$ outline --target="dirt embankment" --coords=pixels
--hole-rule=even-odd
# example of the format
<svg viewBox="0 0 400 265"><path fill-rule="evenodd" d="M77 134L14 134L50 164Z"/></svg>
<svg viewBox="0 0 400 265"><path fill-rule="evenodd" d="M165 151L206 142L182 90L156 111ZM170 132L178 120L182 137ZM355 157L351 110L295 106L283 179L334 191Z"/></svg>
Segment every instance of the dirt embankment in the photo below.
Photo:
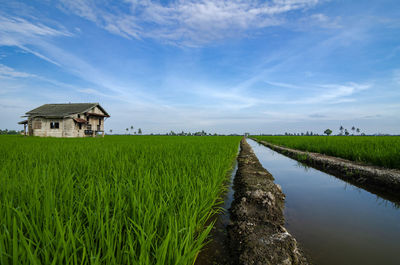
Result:
<svg viewBox="0 0 400 265"><path fill-rule="evenodd" d="M331 174L347 181L355 185L380 195L393 201L400 201L400 170L381 168L382 167L371 166L336 157L329 156L317 153L307 152L275 145L261 140L253 139L256 141L278 152L311 166Z"/></svg>
<svg viewBox="0 0 400 265"><path fill-rule="evenodd" d="M238 159L238 170L234 182L234 186L235 194L231 209L231 223L228 227L228 236L232 255L234 256L235 264L242 264L246 265L255 264L271 265L288 264L308 264L294 237L284 228L284 215L283 213L285 196L280 187L273 182L274 179L270 173L264 169L248 144L244 138L241 142L241 149Z"/></svg>

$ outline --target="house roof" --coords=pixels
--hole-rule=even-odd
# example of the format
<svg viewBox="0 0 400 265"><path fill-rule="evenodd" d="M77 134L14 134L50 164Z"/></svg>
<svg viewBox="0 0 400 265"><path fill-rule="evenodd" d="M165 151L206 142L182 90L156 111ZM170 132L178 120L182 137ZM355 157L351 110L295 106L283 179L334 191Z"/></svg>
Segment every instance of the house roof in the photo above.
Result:
<svg viewBox="0 0 400 265"><path fill-rule="evenodd" d="M108 117L108 115L96 113L89 113L88 111L87 115L92 116L104 117Z"/></svg>
<svg viewBox="0 0 400 265"><path fill-rule="evenodd" d="M72 119L78 123L82 123L84 124L88 123L85 119L77 118Z"/></svg>
<svg viewBox="0 0 400 265"><path fill-rule="evenodd" d="M83 113L88 111L94 107L96 107L96 106L102 110L107 117L109 117L108 113L98 104L100 103L67 103L65 104L45 104L26 113L26 115L31 116L57 117L63 117L74 114Z"/></svg>

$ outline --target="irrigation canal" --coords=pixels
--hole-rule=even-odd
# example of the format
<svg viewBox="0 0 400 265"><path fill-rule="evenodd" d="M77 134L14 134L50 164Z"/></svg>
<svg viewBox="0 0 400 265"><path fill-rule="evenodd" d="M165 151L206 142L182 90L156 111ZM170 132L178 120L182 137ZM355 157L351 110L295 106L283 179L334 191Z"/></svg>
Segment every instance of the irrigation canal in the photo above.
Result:
<svg viewBox="0 0 400 265"><path fill-rule="evenodd" d="M400 240L400 205L393 203L367 191L356 187L335 177L309 167L304 166L300 163L276 152L248 138L247 140L261 163L275 178L275 183L279 184L286 196L285 213L286 227L301 245L311 263L320 265L355 264L399 264Z"/></svg>

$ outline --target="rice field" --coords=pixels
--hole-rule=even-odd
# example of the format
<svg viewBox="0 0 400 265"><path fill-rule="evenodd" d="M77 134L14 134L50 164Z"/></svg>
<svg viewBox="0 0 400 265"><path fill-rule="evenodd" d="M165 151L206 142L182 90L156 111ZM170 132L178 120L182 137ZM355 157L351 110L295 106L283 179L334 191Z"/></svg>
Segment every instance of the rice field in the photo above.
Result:
<svg viewBox="0 0 400 265"><path fill-rule="evenodd" d="M305 151L321 153L327 155L339 157L350 160L388 168L400 169L400 136L252 136L252 138L266 141L270 143Z"/></svg>
<svg viewBox="0 0 400 265"><path fill-rule="evenodd" d="M7 136L0 136L0 265L13 264L193 264L199 251L207 241L207 236L211 228L206 222L217 210L218 199L225 188L225 182L237 153L240 137L184 137L162 136L109 136L104 138L66 139Z"/></svg>

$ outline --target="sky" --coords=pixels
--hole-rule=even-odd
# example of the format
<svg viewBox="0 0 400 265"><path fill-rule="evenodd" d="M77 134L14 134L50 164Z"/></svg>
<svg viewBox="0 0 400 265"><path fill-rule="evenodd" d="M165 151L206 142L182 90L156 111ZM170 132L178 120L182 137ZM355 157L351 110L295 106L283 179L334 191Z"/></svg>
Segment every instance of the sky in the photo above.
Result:
<svg viewBox="0 0 400 265"><path fill-rule="evenodd" d="M27 111L47 103L99 102L111 116L105 123L106 130L124 134L126 127L142 128L143 133L192 132L204 130L211 133L297 133L309 131L322 134L329 127L336 135L341 125L349 129L353 126L368 134L379 133L400 134L400 0L266 0L210 0L206 1L188 0L163 1L141 0L110 1L106 0L44 0L36 1L0 0L0 129L23 129L18 123Z"/></svg>

